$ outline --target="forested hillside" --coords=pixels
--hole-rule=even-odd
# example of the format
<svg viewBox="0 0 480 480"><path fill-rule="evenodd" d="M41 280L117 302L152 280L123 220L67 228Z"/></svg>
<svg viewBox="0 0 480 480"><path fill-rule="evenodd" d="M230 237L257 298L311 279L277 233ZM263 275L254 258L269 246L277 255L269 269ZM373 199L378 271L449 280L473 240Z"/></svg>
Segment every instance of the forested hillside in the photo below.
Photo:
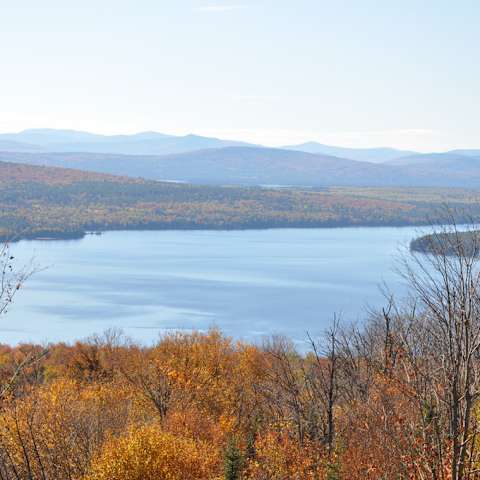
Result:
<svg viewBox="0 0 480 480"><path fill-rule="evenodd" d="M4 163L0 163L0 230L2 238L21 237L56 237L60 238L81 237L85 231L96 230L141 229L212 229L339 226L360 225L404 225L429 223L441 218L441 205L447 203L459 209L462 215L480 216L480 194L473 191L454 189L449 190L421 189L277 189L204 186L150 181L71 170Z"/></svg>

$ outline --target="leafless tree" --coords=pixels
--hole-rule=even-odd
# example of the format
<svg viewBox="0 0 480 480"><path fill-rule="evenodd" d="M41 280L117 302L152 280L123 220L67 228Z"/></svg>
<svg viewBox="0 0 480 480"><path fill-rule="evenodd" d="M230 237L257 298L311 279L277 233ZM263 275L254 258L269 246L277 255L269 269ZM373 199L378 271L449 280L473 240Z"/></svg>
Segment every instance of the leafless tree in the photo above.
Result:
<svg viewBox="0 0 480 480"><path fill-rule="evenodd" d="M8 242L5 242L0 248L0 314L5 313L18 291L27 279L29 277L33 274L34 268L31 263L27 266L19 267L15 263L15 258L12 253Z"/></svg>
<svg viewBox="0 0 480 480"><path fill-rule="evenodd" d="M471 478L478 465L478 423L474 409L480 396L480 274L479 268L480 236L474 228L464 232L454 225L437 229L428 238L428 254L413 252L410 257L403 260L402 273L410 286L419 308L409 323L410 334L403 332L402 343L409 365L410 372L416 380L416 387L428 401L426 417L436 424L434 430L438 437L442 436L441 418L446 417L447 424L444 429L451 444L451 480L460 480ZM438 443L439 455L446 455L441 449L441 437Z"/></svg>
<svg viewBox="0 0 480 480"><path fill-rule="evenodd" d="M307 390L310 394L313 404L320 403L320 416L323 426L323 438L328 450L329 456L333 454L335 435L336 431L334 417L334 410L339 397L339 367L340 359L338 353L338 337L340 329L340 323L339 318L335 316L331 328L327 330L321 339L316 341L309 335L308 336L315 361L313 367L308 371L304 370L304 374Z"/></svg>
<svg viewBox="0 0 480 480"><path fill-rule="evenodd" d="M9 243L5 242L0 248L0 316L6 313L14 298L27 279L37 270L32 262L26 265L20 266L16 264L14 255L12 254ZM33 365L46 355L47 351L44 350L40 352L29 352L21 362L17 365L8 381L0 385L0 399L4 397L7 393L11 391L20 376L25 369Z"/></svg>

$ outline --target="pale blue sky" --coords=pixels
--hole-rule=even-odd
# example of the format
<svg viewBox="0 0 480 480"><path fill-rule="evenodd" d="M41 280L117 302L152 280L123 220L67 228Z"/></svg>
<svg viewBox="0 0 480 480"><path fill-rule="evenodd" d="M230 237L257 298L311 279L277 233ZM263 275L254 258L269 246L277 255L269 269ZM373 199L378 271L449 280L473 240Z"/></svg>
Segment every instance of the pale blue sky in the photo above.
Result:
<svg viewBox="0 0 480 480"><path fill-rule="evenodd" d="M73 128L105 133L127 133L150 129L172 134L196 133L277 145L313 140L345 146L390 146L431 150L480 146L480 59L480 0L372 0L342 1L222 0L218 1L148 0L19 0L0 2L0 133L34 127Z"/></svg>

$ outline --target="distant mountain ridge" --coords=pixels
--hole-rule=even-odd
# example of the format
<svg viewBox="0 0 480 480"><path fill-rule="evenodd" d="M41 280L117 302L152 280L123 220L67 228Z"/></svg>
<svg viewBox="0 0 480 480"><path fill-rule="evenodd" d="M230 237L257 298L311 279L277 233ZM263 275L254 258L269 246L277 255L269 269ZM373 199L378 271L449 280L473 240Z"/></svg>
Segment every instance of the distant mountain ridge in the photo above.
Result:
<svg viewBox="0 0 480 480"><path fill-rule="evenodd" d="M73 130L33 129L17 133L0 135L0 160L39 165L72 168L89 171L157 180L166 180L217 185L225 184L238 185L285 185L321 187L326 186L408 186L461 187L480 188L480 150L460 149L442 153L420 153L388 148L356 149L323 145L315 142L284 148L269 148L246 143L194 135L176 136L147 131L132 135L101 135Z"/></svg>
<svg viewBox="0 0 480 480"><path fill-rule="evenodd" d="M466 156L480 157L480 149L456 149L458 150L453 150L449 153L454 153Z"/></svg>
<svg viewBox="0 0 480 480"><path fill-rule="evenodd" d="M387 147L373 148L351 148L326 145L315 142L307 142L302 144L286 146L282 148L292 150L301 151L309 153L331 155L354 160L375 163L382 163L396 159L404 156L416 154L417 152L396 149Z"/></svg>
<svg viewBox="0 0 480 480"><path fill-rule="evenodd" d="M0 134L0 151L19 152L99 153L106 154L147 155L166 155L193 152L198 150L217 149L228 147L262 147L262 146L240 141L228 140L191 134L180 136L165 134L153 131L147 131L134 134L114 135L104 135L81 131L62 129L39 128L26 130L16 133L8 133ZM276 148L280 150L293 151L337 157L361 162L403 164L403 159L408 157L411 164L415 156L421 164L426 159L425 155L437 155L428 153L424 154L418 152L387 147L373 148L352 148L327 145L312 141L296 145L292 145ZM480 149L457 149L446 153L468 157L480 157Z"/></svg>
<svg viewBox="0 0 480 480"><path fill-rule="evenodd" d="M417 154L401 157L385 163L389 165L398 166L426 166L426 165L438 167L448 165L454 166L471 165L476 157L472 155L468 155L457 153L460 151L453 151L449 152L422 154ZM480 151L477 157L480 158Z"/></svg>
<svg viewBox="0 0 480 480"><path fill-rule="evenodd" d="M30 129L18 133L0 134L0 150L11 151L83 152L96 153L109 153L139 155L157 155L179 153L209 148L221 148L229 146L243 146L252 145L245 142L233 141L195 135L176 136L153 132L145 132L129 135L102 135L79 131L71 130L41 129ZM1 142L14 142L11 149L7 144ZM22 151L20 144L28 144Z"/></svg>
<svg viewBox="0 0 480 480"><path fill-rule="evenodd" d="M27 143L19 142L11 140L5 139L0 139L0 151L23 152L32 152L45 151L41 146Z"/></svg>

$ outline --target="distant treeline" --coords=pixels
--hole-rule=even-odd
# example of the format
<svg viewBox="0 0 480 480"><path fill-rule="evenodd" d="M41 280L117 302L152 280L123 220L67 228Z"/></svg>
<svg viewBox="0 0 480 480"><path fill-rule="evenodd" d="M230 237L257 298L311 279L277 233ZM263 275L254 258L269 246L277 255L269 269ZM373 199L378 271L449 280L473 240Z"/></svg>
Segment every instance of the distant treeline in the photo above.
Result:
<svg viewBox="0 0 480 480"><path fill-rule="evenodd" d="M410 247L412 251L437 255L454 255L461 251L463 255L478 256L480 253L480 231L474 230L463 232L444 232L425 235L411 241Z"/></svg>
<svg viewBox="0 0 480 480"><path fill-rule="evenodd" d="M459 189L388 189L377 188L269 189L257 187L228 187L195 185L149 181L64 169L0 163L0 239L17 238L78 238L88 231L140 229L254 229L291 227L302 228L356 226L389 226L420 225L442 220L441 205L447 202L456 207L464 217L480 217L480 194L475 191Z"/></svg>

